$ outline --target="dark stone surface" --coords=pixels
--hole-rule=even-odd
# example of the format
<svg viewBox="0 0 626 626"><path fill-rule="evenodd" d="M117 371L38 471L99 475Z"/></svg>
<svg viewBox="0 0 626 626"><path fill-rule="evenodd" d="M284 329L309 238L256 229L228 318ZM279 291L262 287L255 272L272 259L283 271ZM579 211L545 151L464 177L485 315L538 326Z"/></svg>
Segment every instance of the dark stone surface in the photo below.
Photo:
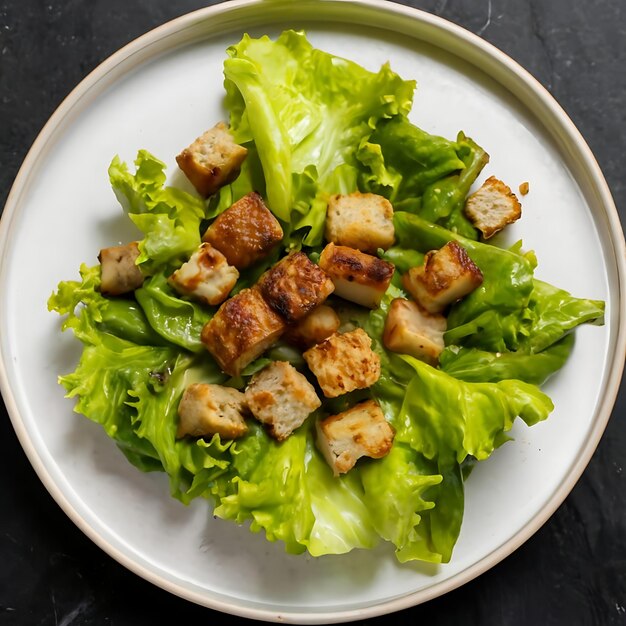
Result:
<svg viewBox="0 0 626 626"><path fill-rule="evenodd" d="M464 587L423 605L372 622L489 625L626 624L626 395L623 384L613 417L587 470L568 498L542 529L506 560ZM234 624L238 618L218 614L174 597L128 572L88 540L61 511L39 481L19 445L5 411L0 404L0 459L0 625L98 625L133 626L213 620ZM478 33L517 60L548 88L573 119L594 152L606 176L624 222L626 200L623 170L626 118L626 6L622 0L551 0L484 0L429 0L404 2L446 18ZM0 205L3 201L31 143L59 102L90 70L125 43L173 17L215 2L151 0L2 0L0 10Z"/></svg>

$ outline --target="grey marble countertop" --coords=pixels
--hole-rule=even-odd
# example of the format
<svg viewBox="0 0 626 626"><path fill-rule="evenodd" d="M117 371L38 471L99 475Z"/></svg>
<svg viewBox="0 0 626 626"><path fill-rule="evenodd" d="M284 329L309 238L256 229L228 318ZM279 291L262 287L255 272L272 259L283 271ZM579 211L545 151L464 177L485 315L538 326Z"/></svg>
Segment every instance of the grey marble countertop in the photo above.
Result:
<svg viewBox="0 0 626 626"><path fill-rule="evenodd" d="M575 488L553 516L529 541L491 570L453 592L412 609L367 621L448 625L626 625L626 394L623 383L613 415L595 455ZM229 624L240 618L218 614L169 594L129 572L89 541L66 517L41 484L18 443L4 406L0 404L0 625L96 625L135 626L168 623L191 623L218 618ZM606 177L624 224L626 207L624 156L626 149L626 3L622 0L481 0L428 0L403 2L453 21L491 42L525 67L554 95L587 140ZM1 0L0 11L0 207L3 203L29 146L64 96L93 68L122 45L167 20L211 3L189 0Z"/></svg>

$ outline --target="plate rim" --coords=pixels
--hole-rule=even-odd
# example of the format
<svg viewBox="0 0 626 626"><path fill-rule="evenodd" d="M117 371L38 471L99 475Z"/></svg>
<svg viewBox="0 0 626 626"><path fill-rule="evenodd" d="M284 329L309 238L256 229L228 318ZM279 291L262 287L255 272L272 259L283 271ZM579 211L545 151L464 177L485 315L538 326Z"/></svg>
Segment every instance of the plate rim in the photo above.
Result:
<svg viewBox="0 0 626 626"><path fill-rule="evenodd" d="M21 445L41 481L59 506L81 531L105 552L130 571L170 593L210 609L257 620L306 624L347 622L394 612L423 603L452 591L492 568L516 550L539 530L566 498L582 475L598 445L611 415L621 382L626 352L626 318L618 314L626 309L626 246L619 216L606 180L590 148L572 121L553 96L526 70L509 56L477 35L450 21L419 9L383 0L315 0L317 13L341 7L356 11L378 12L409 19L412 24L435 28L475 53L485 55L485 61L513 82L525 85L537 101L560 125L566 139L575 146L603 207L614 255L617 286L619 290L616 332L609 345L613 367L609 370L603 389L604 393L596 408L596 417L586 442L568 474L531 523L472 565L445 580L425 588L363 608L317 612L271 610L241 605L234 597L230 602L206 596L169 580L146 568L102 537L74 508L60 487L48 473L41 457L21 417L17 401L11 390L4 358L0 358L0 388L8 413ZM108 57L79 82L60 104L40 131L24 159L8 195L0 222L0 285L3 281L8 239L32 168L57 138L57 134L86 96L122 64L130 62L138 67L154 56L149 48L212 18L239 11L253 10L262 4L267 7L266 0L229 0L222 3L202 8L180 16L156 27L131 41ZM273 0L271 8L297 14L305 13L312 4L311 0L295 3L290 0ZM469 61L511 91L510 87L471 60ZM334 18L333 24L346 24L345 20Z"/></svg>

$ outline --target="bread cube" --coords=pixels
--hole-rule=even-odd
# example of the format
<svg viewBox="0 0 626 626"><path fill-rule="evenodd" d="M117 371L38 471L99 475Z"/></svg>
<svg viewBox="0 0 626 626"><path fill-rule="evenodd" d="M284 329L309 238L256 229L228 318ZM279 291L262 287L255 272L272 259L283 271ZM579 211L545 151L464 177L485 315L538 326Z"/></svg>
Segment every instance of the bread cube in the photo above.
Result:
<svg viewBox="0 0 626 626"><path fill-rule="evenodd" d="M395 270L394 265L388 262L350 247L336 245L330 242L321 253L319 265L333 281L336 295L353 302L372 309L378 307L383 296L389 286Z"/></svg>
<svg viewBox="0 0 626 626"><path fill-rule="evenodd" d="M336 397L355 390L368 388L380 378L380 357L371 350L371 339L363 329L358 329L341 334L336 333L321 343L314 346L302 354L310 369L316 377L324 396L328 398Z"/></svg>
<svg viewBox="0 0 626 626"><path fill-rule="evenodd" d="M514 222L521 217L521 204L515 195L507 185L491 175L478 190L467 198L464 210L465 214L475 227L482 232L484 239L488 239L500 231L507 225Z"/></svg>
<svg viewBox="0 0 626 626"><path fill-rule="evenodd" d="M422 307L431 313L439 313L444 311L446 307L470 293L482 284L483 280L482 272L472 261L463 247L454 241L450 241L438 250L426 253L423 266L412 268L402 276L403 285L407 291Z"/></svg>
<svg viewBox="0 0 626 626"><path fill-rule="evenodd" d="M223 253L229 264L240 270L248 267L268 255L283 238L283 231L280 224L265 204L261 196L255 192L251 192L238 200L216 218L205 232L202 239L210 244Z"/></svg>
<svg viewBox="0 0 626 626"><path fill-rule="evenodd" d="M382 196L370 193L356 193L344 195L339 194L331 196L328 203L325 235L327 240L336 244L355 248L364 252L375 254L379 248L387 249L393 245L395 237L393 221L393 208L390 202Z"/></svg>
<svg viewBox="0 0 626 626"><path fill-rule="evenodd" d="M103 295L114 296L125 294L138 288L144 283L144 275L136 264L139 253L138 242L132 242L125 245L115 246L102 249L98 256L101 266L101 281L100 290Z"/></svg>
<svg viewBox="0 0 626 626"><path fill-rule="evenodd" d="M324 302L334 289L333 282L318 265L309 260L305 253L298 251L288 255L266 272L258 281L259 288L263 296L270 306L285 319L289 324L304 318L312 310Z"/></svg>
<svg viewBox="0 0 626 626"><path fill-rule="evenodd" d="M393 427L387 422L379 405L373 400L366 400L339 414L331 416L317 423L317 433L316 444L336 476L347 472L354 467L358 459L365 456L376 459L381 458L388 454L392 447L395 434Z"/></svg>
<svg viewBox="0 0 626 626"><path fill-rule="evenodd" d="M177 164L196 189L199 194L205 198L215 193L220 188L236 179L240 172L241 166L247 155L247 149L235 143L227 125L220 122L199 137L176 157Z"/></svg>
<svg viewBox="0 0 626 626"><path fill-rule="evenodd" d="M197 251L193 253L189 260L170 276L169 283L181 294L190 296L208 305L217 305L224 301L235 285L239 276L238 270L228 264L224 255L207 243L202 243Z"/></svg>
<svg viewBox="0 0 626 626"><path fill-rule="evenodd" d="M320 305L305 317L295 324L288 328L283 338L288 342L302 349L305 349L323 341L335 333L340 327L341 321L338 315L330 306L324 305Z"/></svg>
<svg viewBox="0 0 626 626"><path fill-rule="evenodd" d="M196 383L188 386L185 391L178 407L179 421L177 433L178 438L188 435L195 437L210 436L218 433L222 439L234 439L244 436L248 430L244 417L247 411L244 394L236 389L213 384Z"/></svg>
<svg viewBox="0 0 626 626"><path fill-rule="evenodd" d="M290 363L282 361L275 361L253 376L252 380L245 392L245 398L253 416L268 427L269 434L279 441L283 441L295 430L301 426L309 415L321 405L321 401L317 396L314 388L303 374L299 373Z"/></svg>
<svg viewBox="0 0 626 626"><path fill-rule="evenodd" d="M440 355L444 348L444 333L447 327L447 322L445 317L439 314L431 314L422 309L415 303L403 298L397 298L392 301L385 323L383 335L383 343L388 350L398 353L410 355L431 365L436 366Z"/></svg>
<svg viewBox="0 0 626 626"><path fill-rule="evenodd" d="M214 316L204 327L201 334L201 340L224 372L232 376L237 376L250 363L258 357L280 337L286 328L285 321L268 306L257 288L243 290L223 303Z"/></svg>

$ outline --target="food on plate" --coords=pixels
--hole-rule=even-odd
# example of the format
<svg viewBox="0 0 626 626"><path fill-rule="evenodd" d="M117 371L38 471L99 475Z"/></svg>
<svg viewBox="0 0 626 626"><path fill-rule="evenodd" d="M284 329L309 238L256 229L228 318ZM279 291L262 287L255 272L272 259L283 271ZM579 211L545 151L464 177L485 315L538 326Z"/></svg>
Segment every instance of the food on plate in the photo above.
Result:
<svg viewBox="0 0 626 626"><path fill-rule="evenodd" d="M528 194L530 189L529 182L525 181L526 182L522 182L519 186L519 191L521 195L526 195Z"/></svg>
<svg viewBox="0 0 626 626"><path fill-rule="evenodd" d="M136 265L136 261L140 254L137 241L128 244L104 248L100 252L98 258L101 264L100 292L106 295L114 296L123 294L133 291L142 285L144 276L140 268Z"/></svg>
<svg viewBox="0 0 626 626"><path fill-rule="evenodd" d="M387 421L378 403L373 400L366 400L339 414L330 416L317 422L317 444L336 476L352 469L358 460L365 456L374 459L379 459L388 454L392 447L394 436L394 431Z"/></svg>
<svg viewBox="0 0 626 626"><path fill-rule="evenodd" d="M430 251L425 255L423 264L409 269L402 277L402 284L405 289L423 309L431 313L441 313L452 304L470 293L482 284L483 278L481 271L471 259L463 247L455 241L450 241L439 249Z"/></svg>
<svg viewBox="0 0 626 626"><path fill-rule="evenodd" d="M492 237L506 226L521 218L521 204L515 195L507 185L494 176L490 176L479 189L470 195L467 199L464 210L465 214L476 228L480 231L485 239Z"/></svg>
<svg viewBox="0 0 626 626"><path fill-rule="evenodd" d="M304 358L315 377L325 397L330 398L336 397L358 389L365 389L372 386L380 377L380 357L371 348L372 341L368 334L360 327L355 330L343 333L336 333L321 343L313 346L303 353Z"/></svg>
<svg viewBox="0 0 626 626"><path fill-rule="evenodd" d="M517 417L530 427L548 417L554 405L540 386L568 362L579 324L602 324L605 303L576 297L539 279L538 259L518 241L506 249L487 240L495 227L517 232L518 201L493 180L480 188L483 168L502 162L461 131L452 139L431 134L411 120L415 82L401 78L387 63L374 72L313 47L302 32L286 31L277 38L245 36L228 50L224 65L225 106L229 119L202 136L176 159L198 189L195 194L167 185L166 164L145 150L138 150L134 171L117 156L112 159L108 174L116 198L142 236L121 254L105 247L100 264L80 266L80 279L61 282L47 304L84 345L76 370L59 378L69 397L76 398L76 410L103 427L129 461L143 471L165 471L172 495L186 504L198 496L212 501L214 516L264 532L268 541L280 541L289 553L341 554L387 542L399 561L449 562L461 530L465 501L464 485L472 466L504 444Z"/></svg>
<svg viewBox="0 0 626 626"><path fill-rule="evenodd" d="M290 253L267 271L260 279L258 284L260 291L268 304L289 323L297 322L323 303L335 288L332 280L319 266L309 260L306 254L300 251Z"/></svg>
<svg viewBox="0 0 626 626"><path fill-rule="evenodd" d="M280 243L283 237L283 231L281 225L268 208L260 195L253 191L240 198L214 220L203 235L203 241L210 243L224 254L228 262L240 270L242 270L265 257Z"/></svg>
<svg viewBox="0 0 626 626"><path fill-rule="evenodd" d="M235 285L240 274L235 267L229 265L224 255L208 243L202 243L186 262L171 275L169 279L170 284L180 293L194 298L209 305L217 305L224 301Z"/></svg>
<svg viewBox="0 0 626 626"><path fill-rule="evenodd" d="M325 232L326 239L330 242L343 246L351 247L375 255L378 249L387 249L394 244L393 207L387 198L377 194L356 192L349 194L336 194L331 196L328 201Z"/></svg>
<svg viewBox="0 0 626 626"><path fill-rule="evenodd" d="M416 303L403 298L395 298L390 304L385 323L383 335L384 347L391 351L412 356L434 366L438 364L439 357L445 347L444 335L447 325L446 318L438 313L429 313Z"/></svg>
<svg viewBox="0 0 626 626"><path fill-rule="evenodd" d="M245 420L247 407L243 393L233 388L212 384L195 383L188 386L185 390L178 406L179 422L177 432L177 438L189 435L193 437L211 436L217 434L226 439L234 439L244 436L248 430Z"/></svg>
<svg viewBox="0 0 626 626"><path fill-rule="evenodd" d="M212 128L206 131L176 157L177 164L201 196L206 197L216 192L219 188L235 179L239 174L241 166L247 155L247 149L235 142L225 122L219 122Z"/></svg>
<svg viewBox="0 0 626 626"><path fill-rule="evenodd" d="M239 375L244 368L263 353L282 335L286 328L286 323L264 300L257 287L243 290L223 303L215 314L202 329L201 340L223 371L233 376Z"/></svg>
<svg viewBox="0 0 626 626"><path fill-rule="evenodd" d="M339 246L329 242L320 255L320 266L333 282L336 295L360 305L370 308L376 308L380 303L391 282L395 269L393 264L377 257L346 246Z"/></svg>
<svg viewBox="0 0 626 626"><path fill-rule="evenodd" d="M252 415L262 423L266 425L271 436L279 441L283 441L295 430L300 427L311 413L321 406L321 402L318 397L314 388L304 375L298 372L289 362L275 361L254 375L245 392L245 398Z"/></svg>

